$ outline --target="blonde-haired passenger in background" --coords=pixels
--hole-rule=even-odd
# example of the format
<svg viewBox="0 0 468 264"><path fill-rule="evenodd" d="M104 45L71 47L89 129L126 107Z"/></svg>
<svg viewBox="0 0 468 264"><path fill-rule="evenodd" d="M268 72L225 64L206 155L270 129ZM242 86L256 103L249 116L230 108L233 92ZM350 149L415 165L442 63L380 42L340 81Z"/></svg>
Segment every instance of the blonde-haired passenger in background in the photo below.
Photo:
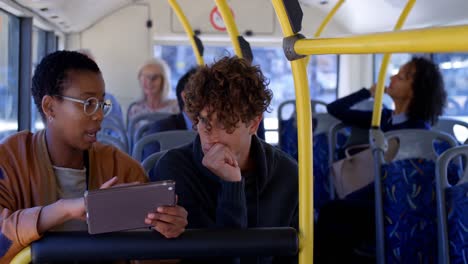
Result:
<svg viewBox="0 0 468 264"><path fill-rule="evenodd" d="M143 98L136 102L132 103L128 111L128 119L131 119L138 115L146 113L158 112L179 113L179 108L176 99L167 99L171 88L170 81L170 70L166 62L161 59L154 58L147 61L140 69L138 73L138 79L143 92Z"/></svg>

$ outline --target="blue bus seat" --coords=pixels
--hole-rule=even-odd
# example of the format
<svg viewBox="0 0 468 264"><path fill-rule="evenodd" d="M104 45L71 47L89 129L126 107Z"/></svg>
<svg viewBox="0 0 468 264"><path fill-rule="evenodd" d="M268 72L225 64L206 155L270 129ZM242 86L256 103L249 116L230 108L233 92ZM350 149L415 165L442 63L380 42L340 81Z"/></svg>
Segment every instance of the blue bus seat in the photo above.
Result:
<svg viewBox="0 0 468 264"><path fill-rule="evenodd" d="M152 154L145 158L142 162L142 166L144 169L147 175L151 181L155 181L154 168L156 167L157 163L162 156L167 153L167 150L163 151L160 151Z"/></svg>
<svg viewBox="0 0 468 264"><path fill-rule="evenodd" d="M279 147L284 151L294 157L295 153L297 156L297 128L296 121L295 100L288 100L281 103L278 108L278 120L279 142ZM326 103L321 101L311 100L311 105L312 113L316 113L318 108L321 106L326 110Z"/></svg>
<svg viewBox="0 0 468 264"><path fill-rule="evenodd" d="M328 132L331 126L339 122L339 121L332 116L326 113L318 113L313 116L313 155L314 187L314 207L317 213L319 208L330 199L329 169L328 156L329 149L328 144ZM295 159L298 160L298 147L297 126L295 112L295 100L289 100L281 104L278 110L279 130L279 144L281 149ZM314 113L317 106L322 105L326 108L326 103L311 100L312 110ZM290 107L290 113L286 114L286 119L285 117L286 107ZM339 141L343 141L341 136Z"/></svg>
<svg viewBox="0 0 468 264"><path fill-rule="evenodd" d="M468 214L466 213L468 209L468 168L464 166L464 174L459 181L455 182L450 177L450 166L453 162L453 160L457 161L461 159L465 161L468 160L468 146L460 146L451 149L442 154L437 160L436 169L436 184L438 239L438 263L468 263Z"/></svg>
<svg viewBox="0 0 468 264"><path fill-rule="evenodd" d="M159 112L156 112L152 113L146 113L138 115L129 120L127 120L127 133L130 151L134 150L133 149L133 145L135 144L134 137L136 132L138 128L146 124L155 122L155 121L169 117L172 113Z"/></svg>
<svg viewBox="0 0 468 264"><path fill-rule="evenodd" d="M103 144L110 145L111 145L126 153L128 153L128 150L124 142L123 142L117 138L114 137L109 135L103 134L98 134L97 137L97 141Z"/></svg>
<svg viewBox="0 0 468 264"><path fill-rule="evenodd" d="M143 149L148 144L155 143L159 143L160 151L168 150L188 143L194 140L197 135L197 133L193 131L185 130L174 130L170 131L165 131L152 134L145 136L138 141L135 145L132 153L132 157L138 161L142 161Z"/></svg>
<svg viewBox="0 0 468 264"><path fill-rule="evenodd" d="M468 262L468 213L467 215L468 207L468 182L465 182L447 189L446 192L446 197L448 212L448 235L450 258L450 262L455 264Z"/></svg>
<svg viewBox="0 0 468 264"><path fill-rule="evenodd" d="M383 198L385 222L386 252L387 263L433 263L437 246L435 242L436 232L436 224L433 220L436 214L435 205L435 198L433 194L435 164L433 161L424 159L405 159L386 164L382 166L383 181Z"/></svg>
<svg viewBox="0 0 468 264"><path fill-rule="evenodd" d="M457 145L456 139L445 133L435 131L409 129L405 130L398 130L385 133L385 137L395 154L392 161L382 165L382 180L383 202L386 259L387 263L434 263L437 256L437 250L436 202L434 194L435 190L435 161L438 156L434 142L445 141L451 148Z"/></svg>
<svg viewBox="0 0 468 264"><path fill-rule="evenodd" d="M124 144L124 152L128 153L129 147L128 140L125 129L123 127L112 122L103 122L101 125L101 129L98 133L98 140L104 138L101 136L108 136L113 137L117 139Z"/></svg>

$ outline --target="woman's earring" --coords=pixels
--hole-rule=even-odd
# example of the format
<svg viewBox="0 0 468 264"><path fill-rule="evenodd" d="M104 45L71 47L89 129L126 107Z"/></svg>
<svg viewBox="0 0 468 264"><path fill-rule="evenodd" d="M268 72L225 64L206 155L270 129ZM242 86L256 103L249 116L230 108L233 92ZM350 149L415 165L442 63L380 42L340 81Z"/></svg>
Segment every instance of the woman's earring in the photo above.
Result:
<svg viewBox="0 0 468 264"><path fill-rule="evenodd" d="M51 116L49 116L48 119L49 122L52 122L54 118Z"/></svg>

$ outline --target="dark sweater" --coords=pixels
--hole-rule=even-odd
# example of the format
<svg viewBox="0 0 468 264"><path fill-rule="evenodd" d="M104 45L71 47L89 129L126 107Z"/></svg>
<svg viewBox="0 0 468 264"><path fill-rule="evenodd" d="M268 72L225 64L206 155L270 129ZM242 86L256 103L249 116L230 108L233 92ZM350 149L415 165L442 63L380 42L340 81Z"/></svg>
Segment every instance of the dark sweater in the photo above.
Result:
<svg viewBox="0 0 468 264"><path fill-rule="evenodd" d="M260 140L257 136L253 136L250 154L254 160L255 169L243 175L242 182L225 182L202 165L203 156L199 136L190 144L170 151L160 159L155 169L155 177L150 180L176 180L176 192L179 198L179 204L188 211L188 228L239 228L262 227L291 227L298 228L298 170L297 163L281 151ZM296 263L296 258L283 259L277 258L254 258L246 259L242 258L241 263ZM205 260L201 263L222 263L217 260ZM231 260L231 262L238 263L239 259Z"/></svg>
<svg viewBox="0 0 468 264"><path fill-rule="evenodd" d="M360 102L369 98L371 95L367 89L364 88L345 97L339 99L327 105L327 112L347 125L356 126L365 129L370 129L372 118L372 112L370 111L353 110L351 107ZM430 125L426 122L422 120L413 120L409 119L404 122L396 124L392 124L392 110L383 107L380 127L383 132L400 129L430 129Z"/></svg>

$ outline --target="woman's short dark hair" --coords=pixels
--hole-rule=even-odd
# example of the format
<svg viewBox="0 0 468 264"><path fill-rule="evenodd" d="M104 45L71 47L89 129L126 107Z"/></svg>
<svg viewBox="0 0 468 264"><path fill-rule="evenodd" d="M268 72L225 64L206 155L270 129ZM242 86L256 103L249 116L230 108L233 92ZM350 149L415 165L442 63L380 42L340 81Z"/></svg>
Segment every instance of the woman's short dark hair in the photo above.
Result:
<svg viewBox="0 0 468 264"><path fill-rule="evenodd" d="M409 63L414 70L412 87L413 91L413 98L410 103L408 111L408 115L409 119L418 120L423 120L429 122L433 125L437 122L439 116L443 114L443 111L446 104L447 96L444 86L443 78L438 66L428 59L420 57L413 57Z"/></svg>
<svg viewBox="0 0 468 264"><path fill-rule="evenodd" d="M228 133L232 133L237 127L239 121L246 123L252 121L256 117L261 115L267 110L272 98L272 94L271 90L267 88L268 82L258 66L252 66L247 60L236 57L223 57L212 65L199 67L195 73L190 78L185 89L186 110L194 122L194 126L198 124L198 116L203 109L207 107L209 120L215 112L218 121ZM211 125L209 122L206 127L210 129Z"/></svg>
<svg viewBox="0 0 468 264"><path fill-rule="evenodd" d="M44 57L36 68L32 80L32 93L36 107L44 120L45 120L45 115L42 110L42 98L47 95L61 95L65 88L65 85L69 77L68 73L72 70L81 71L88 71L99 74L102 73L96 63L85 55L74 51L57 51Z"/></svg>

